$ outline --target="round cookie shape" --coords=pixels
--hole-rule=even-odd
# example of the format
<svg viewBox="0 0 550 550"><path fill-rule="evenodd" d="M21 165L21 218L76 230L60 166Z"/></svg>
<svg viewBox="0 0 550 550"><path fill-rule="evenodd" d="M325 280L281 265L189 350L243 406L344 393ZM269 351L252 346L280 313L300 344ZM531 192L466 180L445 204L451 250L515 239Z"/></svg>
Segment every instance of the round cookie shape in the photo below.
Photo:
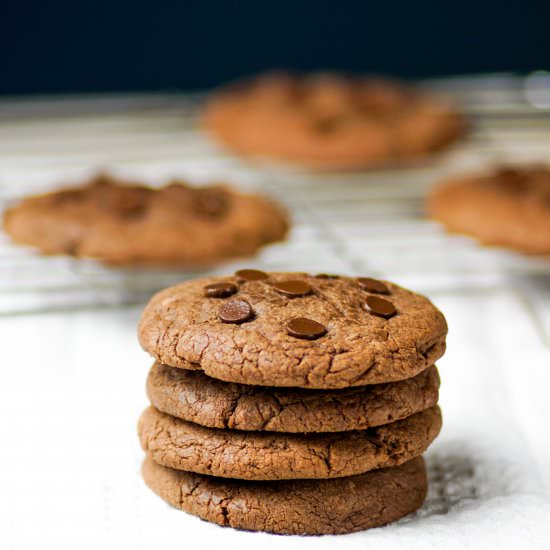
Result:
<svg viewBox="0 0 550 550"><path fill-rule="evenodd" d="M263 245L283 239L288 229L287 216L279 206L264 197L245 194L226 186L193 187L181 182L173 182L158 190L138 184L116 180L103 174L91 180L84 185L26 198L20 203L5 211L3 218L4 227L15 243L36 247L45 254L66 254L77 257L93 258L109 264L122 265L178 266L189 267L209 266L226 258L252 255Z"/></svg>
<svg viewBox="0 0 550 550"><path fill-rule="evenodd" d="M356 475L375 469L400 465L422 454L441 430L441 415L439 407L435 406L404 419L388 424L360 431L342 432L331 434L282 434L271 432L246 432L208 428L176 418L160 412L153 407L146 409L140 420L138 430L142 447L159 464L176 469L220 477L254 480L306 479L325 479Z"/></svg>
<svg viewBox="0 0 550 550"><path fill-rule="evenodd" d="M305 76L285 74L272 74L225 88L213 95L206 108L204 116L205 127L222 143L240 153L255 157L276 159L320 169L353 169L406 161L444 148L464 134L464 119L448 101L405 85L381 79L330 74Z"/></svg>
<svg viewBox="0 0 550 550"><path fill-rule="evenodd" d="M246 482L235 480L223 479L167 468L157 464L149 455L143 463L142 474L147 485L159 496L175 507L214 523L239 529L293 535L316 535L349 533L387 524L413 512L421 506L427 494L427 479L424 461L420 456L398 467L382 469L351 477L327 480L301 480L266 482Z"/></svg>
<svg viewBox="0 0 550 550"><path fill-rule="evenodd" d="M381 299L379 294L371 294L362 287L356 278L344 277L326 279L299 273L269 273L266 279L239 282L236 276L197 279L164 290L153 297L145 309L140 322L139 337L142 347L160 363L181 368L201 369L209 376L226 381L252 385L317 389L334 389L403 380L412 377L433 364L444 352L447 327L444 317L428 299L388 282L384 283L389 292L383 299L395 308L395 314L387 318L369 312L364 305L369 297ZM219 308L227 301L204 296L204 286L220 282L236 284L240 289L227 300L245 300L255 315L242 324L224 323L219 318ZM273 284L299 279L311 287L311 292L304 296L292 297L277 291Z"/></svg>
<svg viewBox="0 0 550 550"><path fill-rule="evenodd" d="M147 381L147 394L152 405L162 412L206 427L250 431L267 431L291 433L337 432L353 430L363 430L405 418L435 405L438 400L439 377L435 366L429 368L412 378L398 382L337 390L319 390L267 388L224 382L211 378L200 372L165 366L157 363L151 368Z"/></svg>
<svg viewBox="0 0 550 550"><path fill-rule="evenodd" d="M530 254L550 255L550 167L538 166L504 167L487 174L474 174L456 178L443 183L434 189L428 201L428 212L431 217L444 225L450 232L461 233L477 238L484 244L506 247Z"/></svg>

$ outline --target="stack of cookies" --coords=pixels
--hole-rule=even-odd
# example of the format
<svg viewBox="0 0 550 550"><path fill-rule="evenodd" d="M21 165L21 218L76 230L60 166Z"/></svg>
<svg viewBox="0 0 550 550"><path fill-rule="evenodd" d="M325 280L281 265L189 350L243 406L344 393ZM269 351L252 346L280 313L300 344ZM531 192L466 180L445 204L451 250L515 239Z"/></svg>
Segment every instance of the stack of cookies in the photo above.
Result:
<svg viewBox="0 0 550 550"><path fill-rule="evenodd" d="M174 506L212 522L237 528L287 534L324 534L353 532L393 521L421 507L428 487L422 454L438 434L442 423L438 402L439 377L434 362L445 352L446 320L428 299L392 284L365 277L356 278L298 273L266 273L246 268L233 276L198 279L169 288L154 296L142 315L139 332L141 345L156 358L146 385L152 406L143 413L138 427L141 444L147 454L142 473L150 488Z"/></svg>

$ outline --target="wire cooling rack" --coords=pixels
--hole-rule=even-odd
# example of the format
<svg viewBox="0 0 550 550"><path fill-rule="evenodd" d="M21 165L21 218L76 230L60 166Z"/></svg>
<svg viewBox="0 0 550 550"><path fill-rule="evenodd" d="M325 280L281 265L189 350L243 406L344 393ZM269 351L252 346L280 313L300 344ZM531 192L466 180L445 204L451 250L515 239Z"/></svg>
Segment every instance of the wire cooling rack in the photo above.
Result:
<svg viewBox="0 0 550 550"><path fill-rule="evenodd" d="M77 181L102 169L157 185L175 176L200 184L215 180L228 181L243 188L268 193L286 205L293 216L294 227L288 242L268 247L255 258L226 264L216 269L220 274L247 264L268 270L290 270L366 274L387 278L425 292L492 292L503 287L517 293L547 343L550 339L550 259L526 257L506 251L481 247L469 238L446 235L440 227L424 217L424 198L431 187L448 174L502 162L550 161L550 110L544 102L544 88L532 90L533 77L526 79L505 75L459 78L422 83L426 87L453 96L471 117L471 131L466 139L445 154L413 166L362 173L309 173L279 166L247 164L213 145L198 129L198 115L203 96L184 94L14 100L0 101L0 208L23 196ZM58 257L42 257L30 250L11 245L6 236L0 234L0 316L44 311L111 306L143 302L156 290L198 273L108 268L92 261Z"/></svg>

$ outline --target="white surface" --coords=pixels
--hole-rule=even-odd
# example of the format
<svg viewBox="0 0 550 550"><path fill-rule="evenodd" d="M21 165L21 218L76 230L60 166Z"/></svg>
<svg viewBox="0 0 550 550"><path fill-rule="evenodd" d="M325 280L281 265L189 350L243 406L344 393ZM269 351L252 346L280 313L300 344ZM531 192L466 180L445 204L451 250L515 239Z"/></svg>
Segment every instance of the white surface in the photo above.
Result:
<svg viewBox="0 0 550 550"><path fill-rule="evenodd" d="M138 475L142 455L136 436L136 421L145 405L144 382L151 361L139 348L135 333L141 305L86 310L89 306L127 304L143 300L154 288L182 278L184 274L115 271L65 258L43 258L0 242L0 344L3 354L0 388L0 549L23 548L257 548L316 548L451 549L550 549L550 272L549 262L482 248L466 238L449 237L422 217L422 197L439 176L463 167L488 163L498 159L550 159L550 119L516 104L518 96L486 83L470 90L468 81L456 81L472 110L480 117L470 141L429 167L355 175L310 175L278 170L263 171L240 163L212 148L191 128L186 98L142 98L48 104L44 118L44 104L0 103L0 199L8 201L33 189L46 188L102 166L160 181L168 175L183 175L202 181L227 175L244 187L260 187L291 206L296 223L289 243L268 249L252 264L264 268L340 272L383 276L428 294L446 314L450 328L447 354L440 362L444 430L427 454L431 482L429 498L420 512L391 526L346 536L301 538L239 532L214 526L170 508L147 489ZM493 99L503 97L500 112Z"/></svg>
<svg viewBox="0 0 550 550"><path fill-rule="evenodd" d="M1 549L20 548L27 539L57 549L96 543L110 547L115 540L123 541L124 549L163 543L171 547L230 548L328 548L337 543L331 538L284 537L239 532L214 526L172 509L147 489L138 475L142 455L136 436L136 420L145 405L144 380L151 361L137 346L135 331L139 308L125 310L60 313L0 319L4 356L0 401L0 440L2 444L0 471ZM436 303L446 314L451 328L448 353L439 363L442 380L441 404L444 414L444 430L428 453L431 483L427 504L418 514L391 526L337 538L339 548L370 548L373 543L387 549L466 548L547 548L550 543L550 445L548 427L550 404L548 398L550 353L542 345L516 298L498 291L480 301L477 295L456 296L434 295Z"/></svg>

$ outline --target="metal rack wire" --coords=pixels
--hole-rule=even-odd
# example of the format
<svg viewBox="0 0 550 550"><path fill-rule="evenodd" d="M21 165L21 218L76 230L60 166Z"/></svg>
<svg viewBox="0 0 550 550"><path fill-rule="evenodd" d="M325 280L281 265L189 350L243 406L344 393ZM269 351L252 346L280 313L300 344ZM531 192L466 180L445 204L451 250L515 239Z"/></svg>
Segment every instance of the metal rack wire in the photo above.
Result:
<svg viewBox="0 0 550 550"><path fill-rule="evenodd" d="M426 292L482 292L497 288L511 288L520 293L534 322L550 342L550 259L525 257L511 252L485 248L464 237L446 235L440 227L423 217L423 200L430 187L446 174L502 161L550 160L550 111L531 106L525 93L525 80L505 75L430 82L424 86L453 95L471 116L472 130L465 142L427 163L398 169L348 174L309 173L294 169L246 164L209 143L197 127L201 95L154 95L0 102L0 208L27 194L73 182L101 168L158 184L170 177L181 176L199 184L211 180L224 180L272 195L287 205L295 221L289 242L266 248L257 258L218 267L220 273L244 264L269 269L362 273L391 279ZM108 268L93 262L61 257L42 257L31 251L11 245L5 236L0 236L0 316L52 310L110 306L142 302L156 290L197 273Z"/></svg>

